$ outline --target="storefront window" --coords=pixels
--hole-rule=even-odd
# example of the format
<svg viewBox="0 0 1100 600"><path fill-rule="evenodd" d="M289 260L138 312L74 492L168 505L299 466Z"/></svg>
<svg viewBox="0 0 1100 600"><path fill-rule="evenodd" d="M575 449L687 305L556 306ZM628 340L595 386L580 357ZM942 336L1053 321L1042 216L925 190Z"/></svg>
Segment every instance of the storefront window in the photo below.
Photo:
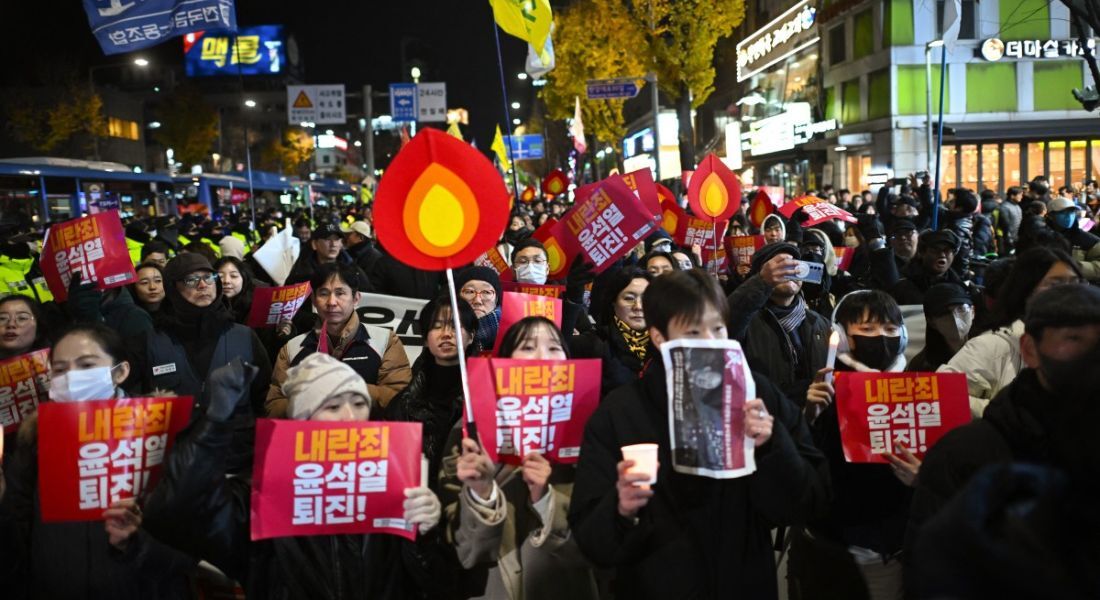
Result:
<svg viewBox="0 0 1100 600"><path fill-rule="evenodd" d="M1000 149L997 145L991 144L984 144L981 149L981 182L978 190L990 189L998 192L1000 188Z"/></svg>
<svg viewBox="0 0 1100 600"><path fill-rule="evenodd" d="M799 102L808 102L816 106L818 102L817 62L818 56L816 51L810 53L804 53L792 58L788 65L783 99L784 103Z"/></svg>
<svg viewBox="0 0 1100 600"><path fill-rule="evenodd" d="M1100 140L1094 139L1091 143L1091 179L1100 181Z"/></svg>
<svg viewBox="0 0 1100 600"><path fill-rule="evenodd" d="M1069 166L1070 170L1069 180L1069 184L1076 185L1081 185L1086 178L1086 150L1087 142L1083 140L1070 142L1070 162Z"/></svg>
<svg viewBox="0 0 1100 600"><path fill-rule="evenodd" d="M1026 180L1030 181L1038 176L1046 174L1045 157L1045 143L1041 142L1036 142L1027 144L1027 175Z"/></svg>
<svg viewBox="0 0 1100 600"><path fill-rule="evenodd" d="M941 182L941 189L945 190L957 187L956 171L957 157L957 146L949 146L942 149L941 166L941 171L940 176Z"/></svg>
<svg viewBox="0 0 1100 600"><path fill-rule="evenodd" d="M1052 192L1056 191L1058 187L1066 185L1066 161L1065 159L1066 141L1051 141L1048 145L1048 150L1049 170L1048 175Z"/></svg>
<svg viewBox="0 0 1100 600"><path fill-rule="evenodd" d="M976 190L978 185L978 150L976 145L963 145L961 148L961 180L956 187L963 187Z"/></svg>
<svg viewBox="0 0 1100 600"><path fill-rule="evenodd" d="M1012 186L1017 186L1021 184L1023 180L1020 165L1020 144L1006 144L1003 151L1004 159L1004 173L1002 178L1006 189Z"/></svg>

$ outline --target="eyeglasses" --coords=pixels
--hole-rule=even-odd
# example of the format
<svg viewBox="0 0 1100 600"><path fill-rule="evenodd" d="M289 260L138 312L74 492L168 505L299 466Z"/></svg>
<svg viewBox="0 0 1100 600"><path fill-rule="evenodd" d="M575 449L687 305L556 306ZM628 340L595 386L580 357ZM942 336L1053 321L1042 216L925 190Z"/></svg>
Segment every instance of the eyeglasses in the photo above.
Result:
<svg viewBox="0 0 1100 600"><path fill-rule="evenodd" d="M525 257L521 258L517 258L514 262L514 266L526 266L530 264L540 265L544 265L547 263L547 259L543 257L530 258Z"/></svg>
<svg viewBox="0 0 1100 600"><path fill-rule="evenodd" d="M481 290L481 291L470 288L465 288L460 291L460 293L463 297L468 300L479 297L484 300L494 299L497 293L493 290Z"/></svg>
<svg viewBox="0 0 1100 600"><path fill-rule="evenodd" d="M19 313L15 314L0 314L0 327L4 327L14 321L17 326L24 326L34 321L35 319L33 315L29 313Z"/></svg>
<svg viewBox="0 0 1100 600"><path fill-rule="evenodd" d="M209 273L205 275L191 275L181 280L185 287L192 289L197 288L200 282L201 282L207 285L214 285L218 280L220 276L216 273Z"/></svg>

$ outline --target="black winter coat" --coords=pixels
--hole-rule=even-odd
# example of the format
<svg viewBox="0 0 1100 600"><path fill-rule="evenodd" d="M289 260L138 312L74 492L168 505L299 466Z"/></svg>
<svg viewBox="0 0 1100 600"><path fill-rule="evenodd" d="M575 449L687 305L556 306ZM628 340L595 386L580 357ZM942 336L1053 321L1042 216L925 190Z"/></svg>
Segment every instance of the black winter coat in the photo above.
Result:
<svg viewBox="0 0 1100 600"><path fill-rule="evenodd" d="M438 366L430 353L425 349L412 366L412 377L409 385L390 401L385 410L386 421L398 421L419 422L423 424L422 450L429 461L430 486L434 490L438 490L437 476L440 471L448 438L454 425L462 418L464 402L459 366L445 367Z"/></svg>
<svg viewBox="0 0 1100 600"><path fill-rule="evenodd" d="M102 521L84 522L46 523L42 521L38 488L38 451L36 430L37 420L28 420L20 433L21 442L7 473L7 489L0 507L0 579L4 583L1 595L6 600L36 599L171 600L190 598L188 578L197 561L155 540L141 529L131 539L124 553L111 546Z"/></svg>
<svg viewBox="0 0 1100 600"><path fill-rule="evenodd" d="M411 298L418 298L428 300L435 298L446 285L443 275L439 272L424 271L404 264L388 254L384 254L373 263L373 268L369 273L375 293Z"/></svg>
<svg viewBox="0 0 1100 600"><path fill-rule="evenodd" d="M637 380L643 366L642 362L629 350L623 337L615 326L598 326L580 335L572 336L570 343L571 357L579 359L591 358L602 359L601 398L623 385ZM646 356L654 356L655 350L650 346Z"/></svg>
<svg viewBox="0 0 1100 600"><path fill-rule="evenodd" d="M250 541L250 478L227 478L224 459L232 438L232 427L202 418L185 437L178 440L167 460L165 474L145 504L145 527L157 538L192 555L202 557L242 584L250 599L397 599L446 596L455 563L447 559L448 548L442 544L439 525L413 542L389 535L352 535L279 538Z"/></svg>
<svg viewBox="0 0 1100 600"><path fill-rule="evenodd" d="M729 336L742 344L751 368L762 373L789 399L799 406L804 405L807 390L818 370L825 367L828 349L828 339L832 329L828 320L807 307L806 317L797 330L799 342L793 354L786 340L787 336L776 317L766 308L771 292L760 276L753 276L736 289L729 297L730 311Z"/></svg>
<svg viewBox="0 0 1100 600"><path fill-rule="evenodd" d="M707 599L720 597L777 598L777 584L770 529L776 526L802 523L825 503L827 474L820 470L824 460L813 446L800 410L763 376L753 372L757 393L776 420L770 441L755 450L757 472L741 478L720 480L678 473L673 469L669 443L668 402L663 364L654 359L640 380L615 390L595 411L586 427L569 516L570 526L582 551L596 566L616 568L616 597L636 599L647 598ZM640 512L636 525L617 514L616 465L622 458L620 449L623 445L658 442L659 471L654 495Z"/></svg>

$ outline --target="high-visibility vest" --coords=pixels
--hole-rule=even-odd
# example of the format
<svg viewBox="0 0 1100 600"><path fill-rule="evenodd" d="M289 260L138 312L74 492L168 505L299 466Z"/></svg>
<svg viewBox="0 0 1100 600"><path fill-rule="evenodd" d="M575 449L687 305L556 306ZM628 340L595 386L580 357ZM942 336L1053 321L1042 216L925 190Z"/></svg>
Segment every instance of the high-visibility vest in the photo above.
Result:
<svg viewBox="0 0 1100 600"><path fill-rule="evenodd" d="M237 232L231 232L231 236L237 239L243 243L244 247L245 255L251 252L252 245L247 236L241 233Z"/></svg>
<svg viewBox="0 0 1100 600"><path fill-rule="evenodd" d="M219 258L221 257L221 250L219 245L215 242L206 237L202 237L200 240L201 242L206 244L214 251L215 255Z"/></svg>
<svg viewBox="0 0 1100 600"><path fill-rule="evenodd" d="M143 244L127 237L125 239L127 250L134 265L140 264L141 260L141 251L143 247Z"/></svg>
<svg viewBox="0 0 1100 600"><path fill-rule="evenodd" d="M44 278L40 276L28 280L27 276L33 266L34 258L15 258L5 255L0 255L0 297L14 294L23 295L44 303L54 299Z"/></svg>

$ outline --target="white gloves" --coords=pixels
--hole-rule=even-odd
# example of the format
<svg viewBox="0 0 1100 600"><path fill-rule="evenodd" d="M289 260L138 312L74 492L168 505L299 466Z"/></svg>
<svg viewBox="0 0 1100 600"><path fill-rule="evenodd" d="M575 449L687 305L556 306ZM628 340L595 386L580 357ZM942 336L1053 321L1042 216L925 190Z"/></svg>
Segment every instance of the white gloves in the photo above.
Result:
<svg viewBox="0 0 1100 600"><path fill-rule="evenodd" d="M441 504L437 496L427 487L405 488L405 500L403 504L405 521L419 525L421 533L429 531L439 522L441 515Z"/></svg>

